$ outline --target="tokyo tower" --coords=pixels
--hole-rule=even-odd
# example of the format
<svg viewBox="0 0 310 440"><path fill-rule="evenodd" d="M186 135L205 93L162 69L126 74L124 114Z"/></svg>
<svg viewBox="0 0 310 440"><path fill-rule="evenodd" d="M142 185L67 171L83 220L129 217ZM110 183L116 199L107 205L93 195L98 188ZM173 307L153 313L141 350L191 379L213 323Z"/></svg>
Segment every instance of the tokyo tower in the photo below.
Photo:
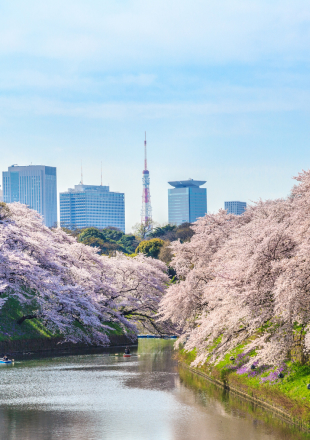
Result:
<svg viewBox="0 0 310 440"><path fill-rule="evenodd" d="M145 132L144 151L145 156L144 161L144 167L142 181L143 187L142 200L141 223L145 225L147 231L152 229L151 223L152 217L152 212L150 196L150 183L149 172L147 169L147 147L146 134Z"/></svg>

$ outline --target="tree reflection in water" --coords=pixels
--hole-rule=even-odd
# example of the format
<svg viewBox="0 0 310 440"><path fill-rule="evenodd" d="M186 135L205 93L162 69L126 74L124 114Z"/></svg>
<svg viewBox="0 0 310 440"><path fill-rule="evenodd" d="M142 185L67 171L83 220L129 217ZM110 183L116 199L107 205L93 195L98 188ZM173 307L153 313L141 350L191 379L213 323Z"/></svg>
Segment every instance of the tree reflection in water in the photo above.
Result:
<svg viewBox="0 0 310 440"><path fill-rule="evenodd" d="M173 358L173 341L157 340L141 340L138 349L132 349L133 356L127 359L122 357L122 349L83 354L41 359L22 360L13 367L0 369L1 380L0 407L0 439L17 440L89 440L149 440L303 440L310 437L292 429L265 411L227 393L188 371L178 367L177 362Z"/></svg>

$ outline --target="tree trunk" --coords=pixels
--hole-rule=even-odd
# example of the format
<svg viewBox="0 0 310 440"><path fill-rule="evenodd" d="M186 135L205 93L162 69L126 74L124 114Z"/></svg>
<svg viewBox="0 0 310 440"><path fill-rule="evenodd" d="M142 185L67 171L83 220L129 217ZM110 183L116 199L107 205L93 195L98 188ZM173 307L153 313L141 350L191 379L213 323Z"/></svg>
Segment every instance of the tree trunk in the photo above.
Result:
<svg viewBox="0 0 310 440"><path fill-rule="evenodd" d="M309 359L307 355L305 354L304 349L304 342L305 336L304 332L300 331L295 333L294 332L293 339L294 341L292 350L291 351L291 358L293 362L298 362L302 364L303 364L307 363Z"/></svg>
<svg viewBox="0 0 310 440"><path fill-rule="evenodd" d="M33 319L37 317L38 316L34 314L32 315L26 315L20 318L17 322L20 326L25 320L29 319Z"/></svg>

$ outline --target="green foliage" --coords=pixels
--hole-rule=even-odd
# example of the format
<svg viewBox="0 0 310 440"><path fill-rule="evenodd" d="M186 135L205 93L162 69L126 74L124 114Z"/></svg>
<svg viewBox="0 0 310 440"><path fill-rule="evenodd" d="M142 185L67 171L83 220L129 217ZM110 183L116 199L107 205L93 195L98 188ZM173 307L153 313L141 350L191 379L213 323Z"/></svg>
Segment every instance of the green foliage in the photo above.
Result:
<svg viewBox="0 0 310 440"><path fill-rule="evenodd" d="M117 242L124 236L124 233L120 230L118 228L110 227L102 230L103 235L104 234L106 238L114 241Z"/></svg>
<svg viewBox="0 0 310 440"><path fill-rule="evenodd" d="M126 234L128 235L123 235L118 241L119 244L125 249L126 249L126 253L132 254L133 253L134 253L138 245L138 242L135 236L131 234Z"/></svg>
<svg viewBox="0 0 310 440"><path fill-rule="evenodd" d="M99 248L100 250L100 254L110 255L118 251L124 252L124 249L118 243L111 240L107 240L105 241L99 238L93 237L87 237L83 240L83 244L90 246Z"/></svg>
<svg viewBox="0 0 310 440"><path fill-rule="evenodd" d="M99 248L101 254L110 255L118 251L124 251L121 245L108 236L114 236L114 230L110 232L109 230L103 229L105 230L100 230L96 228L92 227L84 229L78 236L78 241L86 245Z"/></svg>
<svg viewBox="0 0 310 440"><path fill-rule="evenodd" d="M79 234L78 239L78 241L84 243L84 241L88 238L96 238L101 239L105 242L106 236L103 232L103 230L100 230L94 227L88 227L90 228L86 228Z"/></svg>
<svg viewBox="0 0 310 440"><path fill-rule="evenodd" d="M293 329L294 333L298 333L304 335L306 334L306 331L304 330L305 326L296 322L294 322Z"/></svg>
<svg viewBox="0 0 310 440"><path fill-rule="evenodd" d="M191 351L186 351L185 349L181 348L180 347L179 354L179 359L183 361L187 364L190 365L196 358L197 354L196 349L194 349Z"/></svg>
<svg viewBox="0 0 310 440"><path fill-rule="evenodd" d="M117 251L122 252L128 254L134 253L138 243L134 235L130 234L126 235L120 230L116 228L112 227L106 228L101 230L94 227L89 227L91 228L86 228L79 233L78 237L78 241L86 245L99 248L99 253L107 255L113 255Z"/></svg>
<svg viewBox="0 0 310 440"><path fill-rule="evenodd" d="M154 258L159 258L159 254L160 250L164 244L164 240L158 238L158 236L165 237L166 241L165 247L169 247L169 242L180 238L181 241L188 241L193 234L189 223L185 223L177 227L174 225L168 225L161 227L156 227L152 232L148 233L145 225L137 224L136 229L136 235L141 238L146 238L140 243L134 234L125 234L120 230L114 227L110 227L102 229L91 227L81 230L79 229L71 230L63 228L67 233L76 237L82 243L99 249L100 254L113 255L116 251L131 254L141 252ZM162 252L163 257L159 259L163 259L168 265L171 260L172 256L169 250ZM145 245L148 240L151 244ZM171 276L175 275L173 269Z"/></svg>
<svg viewBox="0 0 310 440"><path fill-rule="evenodd" d="M257 330L259 334L260 333L265 333L266 331L270 332L271 327L272 329L273 324L269 319L266 323Z"/></svg>
<svg viewBox="0 0 310 440"><path fill-rule="evenodd" d="M136 253L142 253L150 257L154 258L158 258L160 250L165 243L162 239L155 238L150 240L145 240L141 242L140 243L136 250Z"/></svg>
<svg viewBox="0 0 310 440"><path fill-rule="evenodd" d="M147 239L154 238L160 238L166 241L170 241L171 242L180 239L181 242L189 241L194 234L194 232L191 228L192 224L187 222L178 226L174 225L168 224L164 226L159 226L155 228L149 233L147 235Z"/></svg>
<svg viewBox="0 0 310 440"><path fill-rule="evenodd" d="M156 238L165 236L167 233L175 231L178 228L174 225L167 224L167 225L160 227L160 226L153 229L148 235L148 237L152 238Z"/></svg>

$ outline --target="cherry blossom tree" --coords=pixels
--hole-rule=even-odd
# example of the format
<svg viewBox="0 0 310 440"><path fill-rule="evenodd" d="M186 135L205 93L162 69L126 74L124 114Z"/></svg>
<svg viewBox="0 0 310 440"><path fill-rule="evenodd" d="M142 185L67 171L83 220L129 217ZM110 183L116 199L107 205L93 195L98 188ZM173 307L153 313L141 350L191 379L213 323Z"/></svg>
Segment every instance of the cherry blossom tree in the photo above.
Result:
<svg viewBox="0 0 310 440"><path fill-rule="evenodd" d="M159 260L147 257L143 254L138 254L134 257L129 257L119 252L116 257L107 259L111 266L111 272L113 276L112 286L117 295L117 301L118 313L124 318L129 319L134 324L138 324L151 333L166 333L172 331L169 323L157 321L158 307L169 281L166 264Z"/></svg>
<svg viewBox="0 0 310 440"><path fill-rule="evenodd" d="M136 258L121 256L110 258L98 255L97 250L78 242L59 228L51 230L44 226L41 216L34 211L19 203L13 203L9 205L0 204L0 308L10 298L16 298L24 313L19 321L20 325L26 319L39 318L52 332L62 334L65 340L76 342L81 341L89 343L106 344L110 341L106 333L110 330L109 323L113 322L121 326L128 335L135 339L137 331L136 323L139 312L146 315L142 320L152 320L168 280L164 266L157 261L143 256Z"/></svg>
<svg viewBox="0 0 310 440"><path fill-rule="evenodd" d="M177 272L179 282L169 287L160 305L160 312L162 319L172 321L178 328L188 350L195 348L198 352L195 364L207 361L218 362L225 354L244 343L248 350L256 354L250 361L275 365L290 357L294 344L296 333L300 331L304 352L310 351L310 198L310 171L299 174L297 178L299 184L294 187L290 196L286 199L260 201L248 208L242 216L229 215L224 210L200 219L193 225L195 234L189 243L172 243L171 248L174 257L171 264Z"/></svg>

